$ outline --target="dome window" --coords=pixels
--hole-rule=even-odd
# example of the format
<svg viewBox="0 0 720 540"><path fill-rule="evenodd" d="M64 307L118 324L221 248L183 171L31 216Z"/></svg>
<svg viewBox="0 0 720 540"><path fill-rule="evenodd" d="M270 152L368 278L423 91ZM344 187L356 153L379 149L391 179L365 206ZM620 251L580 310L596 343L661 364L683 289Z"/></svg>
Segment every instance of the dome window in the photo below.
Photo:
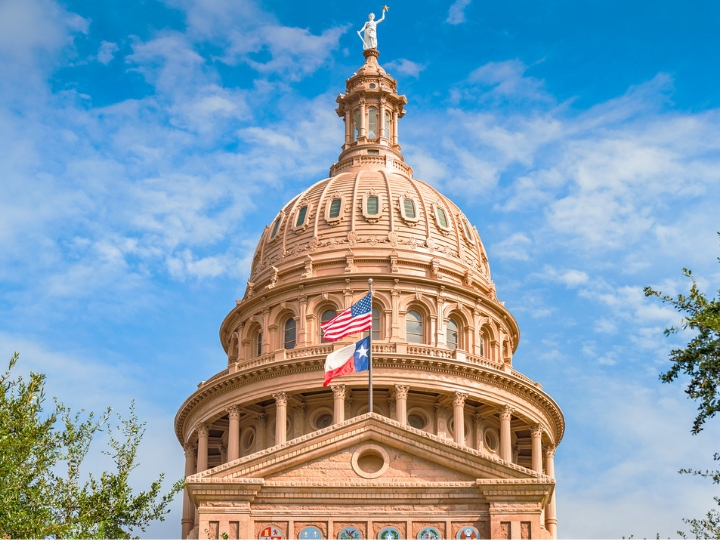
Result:
<svg viewBox="0 0 720 540"><path fill-rule="evenodd" d="M361 206L364 218L371 223L376 223L381 217L383 207L382 202L382 196L374 190L371 190L363 194Z"/></svg>
<svg viewBox="0 0 720 540"><path fill-rule="evenodd" d="M411 343L421 344L424 342L423 329L423 319L421 314L416 311L412 310L406 313L406 342Z"/></svg>
<svg viewBox="0 0 720 540"><path fill-rule="evenodd" d="M343 211L345 208L346 197L337 192L336 192L329 201L325 205L325 218L326 222L332 225L338 224L343 218Z"/></svg>
<svg viewBox="0 0 720 540"><path fill-rule="evenodd" d="M341 204L341 199L333 199L330 205L329 216L329 218L333 219L334 218L338 218L340 214Z"/></svg>
<svg viewBox="0 0 720 540"><path fill-rule="evenodd" d="M447 210L446 212L445 208L437 204L433 204L433 209L436 223L441 232L446 235L451 232L450 223L449 225Z"/></svg>
<svg viewBox="0 0 720 540"><path fill-rule="evenodd" d="M414 199L403 194L400 198L399 205L401 216L406 223L413 225L419 220L417 213L416 203Z"/></svg>
<svg viewBox="0 0 720 540"><path fill-rule="evenodd" d="M472 244L474 241L471 228L467 220L468 219L462 218L461 221L462 221L463 231L465 238L465 239L468 243Z"/></svg>
<svg viewBox="0 0 720 540"><path fill-rule="evenodd" d="M295 225L296 227L300 227L304 224L307 214L307 206L302 206L299 210L297 214L296 224Z"/></svg>
<svg viewBox="0 0 720 540"><path fill-rule="evenodd" d="M368 116L369 121L368 123L369 127L368 134L369 139L377 139L377 119L378 121L377 109L372 107L369 109Z"/></svg>
<svg viewBox="0 0 720 540"><path fill-rule="evenodd" d="M295 348L296 344L296 322L293 318L289 318L285 323L284 328L284 348L289 350Z"/></svg>
<svg viewBox="0 0 720 540"><path fill-rule="evenodd" d="M270 236L268 238L269 242L273 240L278 236L279 230L284 218L284 214L281 212L277 217L273 223Z"/></svg>
<svg viewBox="0 0 720 540"><path fill-rule="evenodd" d="M446 344L449 349L454 350L458 348L459 342L459 326L457 322L453 319L449 319L447 322L446 333Z"/></svg>

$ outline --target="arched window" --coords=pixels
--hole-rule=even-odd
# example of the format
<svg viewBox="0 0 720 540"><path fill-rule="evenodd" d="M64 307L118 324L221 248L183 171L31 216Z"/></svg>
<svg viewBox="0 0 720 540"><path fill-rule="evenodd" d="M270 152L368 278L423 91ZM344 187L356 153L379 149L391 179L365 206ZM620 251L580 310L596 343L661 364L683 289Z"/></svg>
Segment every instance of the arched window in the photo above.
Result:
<svg viewBox="0 0 720 540"><path fill-rule="evenodd" d="M389 129L391 118L389 111L385 111L384 116L384 121L382 129L382 135L380 136L387 138L389 137Z"/></svg>
<svg viewBox="0 0 720 540"><path fill-rule="evenodd" d="M436 208L437 213L438 221L441 228L448 228L448 226L447 217L444 209L440 207Z"/></svg>
<svg viewBox="0 0 720 540"><path fill-rule="evenodd" d="M342 202L340 198L336 198L331 201L329 212L329 218L335 218L339 217L341 208L341 202Z"/></svg>
<svg viewBox="0 0 720 540"><path fill-rule="evenodd" d="M406 341L409 343L416 343L421 344L424 342L423 335L423 320L421 314L416 311L412 310L406 313Z"/></svg>
<svg viewBox="0 0 720 540"><path fill-rule="evenodd" d="M447 322L446 333L446 341L448 349L454 350L458 348L459 344L459 326L455 319L450 318Z"/></svg>
<svg viewBox="0 0 720 540"><path fill-rule="evenodd" d="M379 200L378 196L371 195L367 197L366 208L366 213L371 216L377 215L379 211Z"/></svg>
<svg viewBox="0 0 720 540"><path fill-rule="evenodd" d="M298 210L297 215L295 227L299 227L303 225L304 225L307 214L308 208L307 206L303 206Z"/></svg>
<svg viewBox="0 0 720 540"><path fill-rule="evenodd" d="M358 140L360 128L360 113L359 109L354 110L353 119L353 140L356 141Z"/></svg>
<svg viewBox="0 0 720 540"><path fill-rule="evenodd" d="M291 349L295 348L296 344L296 322L293 318L289 318L285 323L284 328L284 349Z"/></svg>
<svg viewBox="0 0 720 540"><path fill-rule="evenodd" d="M480 333L480 352L479 350L481 356L486 358L491 359L491 354L489 338L488 334L486 330L481 330Z"/></svg>
<svg viewBox="0 0 720 540"><path fill-rule="evenodd" d="M256 336L255 351L255 356L261 356L262 354L262 332L258 332Z"/></svg>
<svg viewBox="0 0 720 540"><path fill-rule="evenodd" d="M377 132L378 134L377 127L377 109L371 107L369 109L368 116L369 120L368 125L369 129L368 130L368 138L373 139L377 138Z"/></svg>
<svg viewBox="0 0 720 540"><path fill-rule="evenodd" d="M377 340L381 339L381 310L373 306L372 311L372 339Z"/></svg>
<svg viewBox="0 0 720 540"><path fill-rule="evenodd" d="M321 316L321 324L322 324L334 318L337 314L336 310L332 309L328 309L323 312ZM321 343L325 343L329 342L322 337L322 330L320 330L321 334Z"/></svg>
<svg viewBox="0 0 720 540"><path fill-rule="evenodd" d="M282 218L281 216L278 216L275 221L272 231L270 239L274 239L277 235L280 224L281 224Z"/></svg>

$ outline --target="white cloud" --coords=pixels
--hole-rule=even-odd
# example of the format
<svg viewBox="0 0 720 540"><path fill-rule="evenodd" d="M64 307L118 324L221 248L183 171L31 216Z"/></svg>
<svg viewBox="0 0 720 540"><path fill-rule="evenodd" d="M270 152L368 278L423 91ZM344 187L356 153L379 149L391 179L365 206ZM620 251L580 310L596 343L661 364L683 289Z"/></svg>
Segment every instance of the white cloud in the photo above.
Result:
<svg viewBox="0 0 720 540"><path fill-rule="evenodd" d="M528 251L532 245L532 241L525 233L515 233L500 242L490 246L491 257L508 260L529 260L530 257Z"/></svg>
<svg viewBox="0 0 720 540"><path fill-rule="evenodd" d="M395 72L414 77L419 78L420 72L424 70L426 66L406 59L397 59L399 60L394 60L386 64L385 68L389 71Z"/></svg>
<svg viewBox="0 0 720 540"><path fill-rule="evenodd" d="M113 59L115 54L119 49L118 45L112 42L102 41L100 47L98 51L97 58L100 63L104 64L108 64Z"/></svg>
<svg viewBox="0 0 720 540"><path fill-rule="evenodd" d="M451 5L446 22L450 24L455 25L465 22L465 10L472 0L455 0L455 2Z"/></svg>

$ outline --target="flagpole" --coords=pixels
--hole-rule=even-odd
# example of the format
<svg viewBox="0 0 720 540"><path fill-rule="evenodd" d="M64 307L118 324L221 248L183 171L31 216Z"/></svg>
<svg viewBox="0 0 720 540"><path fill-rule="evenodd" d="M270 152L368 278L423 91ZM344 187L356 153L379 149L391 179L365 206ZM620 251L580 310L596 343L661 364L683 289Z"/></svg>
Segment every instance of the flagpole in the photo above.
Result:
<svg viewBox="0 0 720 540"><path fill-rule="evenodd" d="M371 326L369 333L369 348L368 352L369 376L369 391L368 412L373 413L373 393L372 370L372 332L373 334L372 321ZM372 286L373 282L372 278L369 278L368 281L369 287L369 291L371 303L371 322L372 320L372 304L373 290Z"/></svg>

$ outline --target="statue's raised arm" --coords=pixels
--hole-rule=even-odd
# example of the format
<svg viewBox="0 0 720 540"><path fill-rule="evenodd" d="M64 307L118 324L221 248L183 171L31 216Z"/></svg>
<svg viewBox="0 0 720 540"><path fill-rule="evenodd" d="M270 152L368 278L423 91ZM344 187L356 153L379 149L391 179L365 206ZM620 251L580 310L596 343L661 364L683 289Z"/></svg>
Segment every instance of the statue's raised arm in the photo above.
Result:
<svg viewBox="0 0 720 540"><path fill-rule="evenodd" d="M358 34L363 42L363 50L372 49L377 49L377 35L376 26L385 19L385 11L389 10L387 6L383 6L383 13L381 19L375 21L375 15L372 13L369 14L368 18L363 27L358 33Z"/></svg>

